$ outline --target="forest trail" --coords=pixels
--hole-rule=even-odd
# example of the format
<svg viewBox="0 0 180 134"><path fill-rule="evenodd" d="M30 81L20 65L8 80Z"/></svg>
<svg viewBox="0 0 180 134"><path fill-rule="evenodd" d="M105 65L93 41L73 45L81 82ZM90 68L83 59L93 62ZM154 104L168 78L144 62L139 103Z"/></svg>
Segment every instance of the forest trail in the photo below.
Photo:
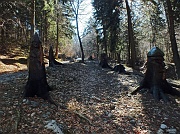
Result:
<svg viewBox="0 0 180 134"><path fill-rule="evenodd" d="M61 129L64 134L109 134L107 133L116 134L125 134L130 133L134 134L141 133L143 134L148 133L156 133L159 131L167 132L168 131L176 131L177 134L180 133L180 98L170 96L170 98L175 101L165 106L163 102L156 102L150 94L145 90L142 92L132 96L128 94L130 90L136 87L141 80L142 77L132 72L130 75L120 74L114 72L108 69L103 69L99 67L97 61L87 61L86 64L78 63L67 63L62 66L57 66L53 68L49 67L46 68L48 84L54 89L50 94L54 101L63 107L56 108L56 107L41 99L37 98L31 98L27 100L22 98L22 92L27 81L27 71L23 71L15 73L0 75L0 93L1 97L0 102L0 132L5 133L29 133L49 134L57 133L55 129L51 130L46 128L47 122L53 121L57 128ZM167 127L161 129L159 128L164 125Z"/></svg>

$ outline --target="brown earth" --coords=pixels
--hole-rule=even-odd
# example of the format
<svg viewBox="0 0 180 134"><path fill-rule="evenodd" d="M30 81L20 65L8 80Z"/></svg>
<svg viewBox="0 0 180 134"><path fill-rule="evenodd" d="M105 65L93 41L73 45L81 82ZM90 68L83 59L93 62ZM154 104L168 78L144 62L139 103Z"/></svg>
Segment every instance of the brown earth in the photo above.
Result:
<svg viewBox="0 0 180 134"><path fill-rule="evenodd" d="M55 102L60 105L58 109L53 105L39 98L30 98L27 100L22 98L22 93L28 77L28 74L26 70L26 61L24 57L18 58L1 57L0 64L0 108L0 133L7 134L17 133L18 134L31 134L35 133L42 134L47 134L56 133L51 130L46 128L47 122L53 120L64 134L154 134L158 132L163 123L168 128L161 129L164 134L169 132L166 131L175 129L176 134L180 134L180 98L172 96L169 96L173 102L166 104L161 101L158 102L154 100L151 94L145 89L135 95L129 95L130 91L136 88L143 77L129 70L130 75L118 74L110 70L99 68L97 61L89 61L85 64L77 63L67 63L62 66L58 66L54 68L46 67L48 84L55 89L50 93ZM11 59L9 60L1 60L3 59Z"/></svg>

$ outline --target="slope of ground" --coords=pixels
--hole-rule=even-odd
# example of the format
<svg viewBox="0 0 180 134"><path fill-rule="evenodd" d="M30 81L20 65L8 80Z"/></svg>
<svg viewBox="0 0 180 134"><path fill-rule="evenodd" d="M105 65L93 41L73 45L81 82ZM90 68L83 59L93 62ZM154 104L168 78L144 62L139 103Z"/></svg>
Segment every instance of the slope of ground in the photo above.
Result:
<svg viewBox="0 0 180 134"><path fill-rule="evenodd" d="M135 88L141 80L142 77L133 73L130 75L126 75L118 74L109 70L103 69L98 66L97 62L91 61L87 62L87 64L75 63L70 63L52 68L47 67L47 77L48 83L54 90L50 93L55 102L61 106L58 109L44 100L37 98L22 99L22 92L27 81L28 75L27 71L23 71L15 73L0 75L0 122L0 133L7 134L15 133L20 134L30 134L34 133L43 134L60 133L61 131L65 134L138 134L171 133L180 134L180 98L171 96L172 102L167 104L161 102L156 102L151 95L145 90L133 96L129 95L129 91ZM52 124L47 127L47 126L51 121ZM51 127L53 129L47 129Z"/></svg>
<svg viewBox="0 0 180 134"><path fill-rule="evenodd" d="M18 71L27 69L27 61L26 57L22 57L16 56L18 57L12 57L0 55L0 74L10 72L18 72Z"/></svg>

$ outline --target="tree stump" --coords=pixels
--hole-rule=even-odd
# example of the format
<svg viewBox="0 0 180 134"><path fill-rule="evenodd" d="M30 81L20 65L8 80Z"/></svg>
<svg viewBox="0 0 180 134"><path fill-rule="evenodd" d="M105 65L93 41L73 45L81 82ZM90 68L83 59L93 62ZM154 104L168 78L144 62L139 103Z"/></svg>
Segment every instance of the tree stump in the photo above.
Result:
<svg viewBox="0 0 180 134"><path fill-rule="evenodd" d="M94 60L92 56L89 56L88 60Z"/></svg>
<svg viewBox="0 0 180 134"><path fill-rule="evenodd" d="M113 71L121 73L126 73L125 68L122 64L118 64L120 65L116 65L112 70Z"/></svg>
<svg viewBox="0 0 180 134"><path fill-rule="evenodd" d="M164 54L158 47L154 47L148 52L147 56L147 60L146 65L147 69L145 73L144 79L141 81L140 85L136 90L131 93L134 94L139 90L143 88L145 88L149 89L155 99L158 100L162 99L164 102L168 102L169 100L169 98L164 94L166 93L168 94L180 96L180 92L170 86L166 79L166 71L165 67L164 58L163 59Z"/></svg>
<svg viewBox="0 0 180 134"><path fill-rule="evenodd" d="M28 80L26 84L23 96L26 97L33 97L35 96L40 97L44 99L49 101L49 102L54 104L57 106L52 100L49 95L49 92L51 89L47 82L46 75L45 66L43 56L43 49L41 43L41 42L37 33L34 34L30 48L29 60L29 64L28 71L29 69L28 76Z"/></svg>
<svg viewBox="0 0 180 134"><path fill-rule="evenodd" d="M64 65L61 63L56 61L54 55L53 48L54 47L50 46L49 53L49 67L54 67L56 65Z"/></svg>
<svg viewBox="0 0 180 134"><path fill-rule="evenodd" d="M104 53L102 53L101 56L99 65L103 68L107 68L111 69L113 68L108 65L108 58L106 54Z"/></svg>

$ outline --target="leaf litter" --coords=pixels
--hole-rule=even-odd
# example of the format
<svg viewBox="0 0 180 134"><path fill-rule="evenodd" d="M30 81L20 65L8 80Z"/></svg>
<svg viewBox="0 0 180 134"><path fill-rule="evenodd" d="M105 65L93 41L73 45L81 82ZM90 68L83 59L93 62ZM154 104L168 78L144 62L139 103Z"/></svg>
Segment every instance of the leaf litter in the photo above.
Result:
<svg viewBox="0 0 180 134"><path fill-rule="evenodd" d="M50 104L42 99L37 97L25 99L22 98L22 94L27 80L27 71L0 75L0 96L1 94L0 103L1 108L0 111L0 133L6 133L29 134L35 133L42 134L60 133L67 134L123 134L146 134L162 132L169 133L168 131L175 129L177 134L180 133L180 98L172 96L169 97L173 100L173 102L166 104L162 102L158 102L153 99L152 95L145 91L138 93L134 96L129 95L130 90L135 89L143 77L133 73L131 75L119 74L109 70L100 68L96 62L92 61L85 64L77 63L69 63L62 66L57 66L53 68L48 67L46 68L47 74L47 79L48 83L54 90L49 93L53 99L60 107L57 109L54 105ZM159 130L163 123L167 126L166 130ZM51 127L55 130L47 128L48 123L52 123Z"/></svg>

